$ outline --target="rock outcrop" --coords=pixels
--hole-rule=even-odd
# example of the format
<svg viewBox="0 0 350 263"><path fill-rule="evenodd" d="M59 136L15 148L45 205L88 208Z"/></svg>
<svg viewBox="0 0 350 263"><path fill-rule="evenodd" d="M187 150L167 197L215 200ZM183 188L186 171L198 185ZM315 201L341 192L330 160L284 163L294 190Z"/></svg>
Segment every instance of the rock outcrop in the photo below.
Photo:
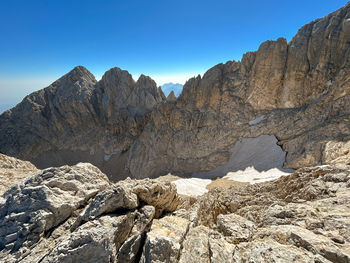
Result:
<svg viewBox="0 0 350 263"><path fill-rule="evenodd" d="M0 196L3 195L5 191L13 185L17 184L23 180L30 175L39 172L39 171L34 165L27 161L23 161L15 158L4 155L0 153Z"/></svg>
<svg viewBox="0 0 350 263"><path fill-rule="evenodd" d="M99 82L83 67L79 66L48 87L28 96L18 105L0 116L0 152L31 161L39 168L84 162L91 162L105 172L114 181L128 177L137 178L154 177L170 173L183 176L210 171L229 162L231 149L240 138L254 138L263 135L275 135L279 144L287 154L283 168L296 168L338 162L331 158L347 158L347 153L334 154L334 145L347 144L350 140L350 61L350 3L343 8L303 26L289 43L283 38L262 43L257 52L247 52L240 61L230 61L211 68L203 75L190 79L184 86L182 93L176 100L167 101L154 81L143 75L135 82L128 72L115 68L109 70Z"/></svg>
<svg viewBox="0 0 350 263"><path fill-rule="evenodd" d="M155 105L165 100L163 93L157 87L155 82L142 74L136 82L128 72L117 68L113 68L106 72L98 83L92 74L84 67L79 66L46 88L33 93L26 97L17 106L1 115L0 120L0 151L20 158L29 160L34 163L40 168L68 164L72 165L82 161L93 163L112 176L111 168L116 173L129 175L124 169L128 150L135 139L139 136L147 122L149 113Z"/></svg>
<svg viewBox="0 0 350 263"><path fill-rule="evenodd" d="M90 198L97 194L99 190L106 188L109 184L108 178L95 167L90 164L78 164L72 167L66 166L58 168L49 168L28 178L23 182L12 187L3 196L5 202L1 204L0 249L16 251L21 248L30 247L34 244L46 233L50 231L69 218L75 210L85 205Z"/></svg>
<svg viewBox="0 0 350 263"><path fill-rule="evenodd" d="M125 180L112 184L98 168L86 163L80 163L74 166L65 166L45 169L6 191L0 204L0 262L187 262L310 262L350 262L350 167L345 165L303 168L290 175L274 181L251 185L235 186L228 188L215 188L196 198L177 195L176 186L164 179Z"/></svg>
<svg viewBox="0 0 350 263"><path fill-rule="evenodd" d="M174 93L174 91L171 91L168 96L167 99L167 101L171 102L175 102L176 101L176 97Z"/></svg>
<svg viewBox="0 0 350 263"><path fill-rule="evenodd" d="M152 111L151 119L141 135L133 145L130 158L127 165L132 175L141 176L141 170L147 170L150 176L169 173L189 176L195 172L206 172L229 163L230 151L240 138L250 138L262 135L275 135L280 146L287 152L284 168L299 168L312 165L332 163L328 152L330 148L326 146L330 141L345 144L350 140L349 50L348 29L350 14L350 3L346 6L301 28L293 39L288 43L283 39L262 43L258 51L245 54L240 62L232 61L217 65L206 72L203 77L199 76L191 79L184 85L183 91L175 103L161 104Z"/></svg>

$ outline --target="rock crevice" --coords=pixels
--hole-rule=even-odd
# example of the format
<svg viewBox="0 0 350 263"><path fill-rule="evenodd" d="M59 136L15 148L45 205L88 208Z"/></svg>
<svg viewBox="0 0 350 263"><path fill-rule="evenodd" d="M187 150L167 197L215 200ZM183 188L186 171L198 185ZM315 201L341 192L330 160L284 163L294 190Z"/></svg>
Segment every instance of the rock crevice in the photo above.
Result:
<svg viewBox="0 0 350 263"><path fill-rule="evenodd" d="M113 184L95 166L81 163L71 167L67 166L45 169L7 190L0 204L0 260L6 262L186 262L243 262L247 260L254 262L349 262L350 222L350 212L348 204L350 199L350 169L346 165L314 167L300 169L288 176L269 182L250 185L233 186L229 188L215 188L198 197L179 196L175 186L165 178L136 180L128 179Z"/></svg>

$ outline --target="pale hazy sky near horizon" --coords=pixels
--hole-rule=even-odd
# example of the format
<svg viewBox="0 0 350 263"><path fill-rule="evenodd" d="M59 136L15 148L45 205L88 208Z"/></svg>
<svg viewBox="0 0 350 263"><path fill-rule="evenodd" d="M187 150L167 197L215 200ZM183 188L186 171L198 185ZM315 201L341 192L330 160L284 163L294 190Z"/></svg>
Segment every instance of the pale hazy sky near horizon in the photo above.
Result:
<svg viewBox="0 0 350 263"><path fill-rule="evenodd" d="M238 1L230 0L183 0L171 1L165 0L145 1L137 0L131 1L53 0L49 1L39 0L1 0L0 5L0 32L1 36L0 47L0 113L21 101L25 95L45 87L78 65L83 65L99 79L109 68L116 66L129 71L136 79L141 73L153 77L159 86L168 82L183 83L191 77L201 74L216 64L230 60L240 60L244 52L257 50L262 41L284 37L290 40L301 26L317 18L322 17L346 4L347 1L339 0L280 1L276 0L259 1L255 0Z"/></svg>

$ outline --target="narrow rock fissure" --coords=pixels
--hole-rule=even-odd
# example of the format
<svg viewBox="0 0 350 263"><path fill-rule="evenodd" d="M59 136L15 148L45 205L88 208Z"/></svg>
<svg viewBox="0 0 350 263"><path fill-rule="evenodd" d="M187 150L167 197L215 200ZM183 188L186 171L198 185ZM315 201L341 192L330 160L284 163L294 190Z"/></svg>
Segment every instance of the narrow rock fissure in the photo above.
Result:
<svg viewBox="0 0 350 263"><path fill-rule="evenodd" d="M136 255L135 258L135 262L141 262L141 259L143 252L146 240L147 232L149 231L145 231L141 234L141 238L139 250L138 250Z"/></svg>
<svg viewBox="0 0 350 263"><path fill-rule="evenodd" d="M72 212L67 218L55 226L54 226L51 228L47 230L43 233L43 237L48 238L51 236L52 232L68 221L71 217L72 219Z"/></svg>
<svg viewBox="0 0 350 263"><path fill-rule="evenodd" d="M120 216L127 215L128 213L132 213L136 211L137 211L138 208L130 209L123 208L108 212L107 213L103 213L94 218L95 219L90 220L90 219L86 221L82 219L80 223L78 225L74 225L74 223L71 227L71 232L73 232L81 226L90 221L95 220L104 216L108 215L112 215L114 214Z"/></svg>
<svg viewBox="0 0 350 263"><path fill-rule="evenodd" d="M178 252L177 261L179 262L183 248L183 242L184 242L189 231L191 227L191 223L190 222L187 226L184 236L182 237L179 243L180 245L179 254Z"/></svg>
<svg viewBox="0 0 350 263"><path fill-rule="evenodd" d="M208 250L209 256L208 254L209 263L213 262L212 261L212 258L213 254L210 243L209 236L208 239Z"/></svg>

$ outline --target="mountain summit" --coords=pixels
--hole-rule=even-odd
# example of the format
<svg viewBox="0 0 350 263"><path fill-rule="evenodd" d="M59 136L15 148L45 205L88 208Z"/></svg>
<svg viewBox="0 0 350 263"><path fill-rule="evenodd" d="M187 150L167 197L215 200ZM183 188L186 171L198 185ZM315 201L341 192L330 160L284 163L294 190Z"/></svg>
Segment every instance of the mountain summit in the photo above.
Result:
<svg viewBox="0 0 350 263"><path fill-rule="evenodd" d="M258 137L262 135L274 135L286 154L284 169L331 163L338 158L348 158L346 151L339 151L350 138L350 3L343 8L303 26L289 43L283 38L262 43L257 51L246 53L239 62L232 61L214 66L203 75L187 81L177 100L167 101L152 79L142 75L136 82L127 71L116 68L109 69L98 83L91 73L83 67L79 66L46 88L30 94L18 105L0 116L0 152L31 161L40 168L87 161L99 167L114 180L130 177L139 178L160 176L169 172L181 175L209 172L229 163L234 146L243 138Z"/></svg>

